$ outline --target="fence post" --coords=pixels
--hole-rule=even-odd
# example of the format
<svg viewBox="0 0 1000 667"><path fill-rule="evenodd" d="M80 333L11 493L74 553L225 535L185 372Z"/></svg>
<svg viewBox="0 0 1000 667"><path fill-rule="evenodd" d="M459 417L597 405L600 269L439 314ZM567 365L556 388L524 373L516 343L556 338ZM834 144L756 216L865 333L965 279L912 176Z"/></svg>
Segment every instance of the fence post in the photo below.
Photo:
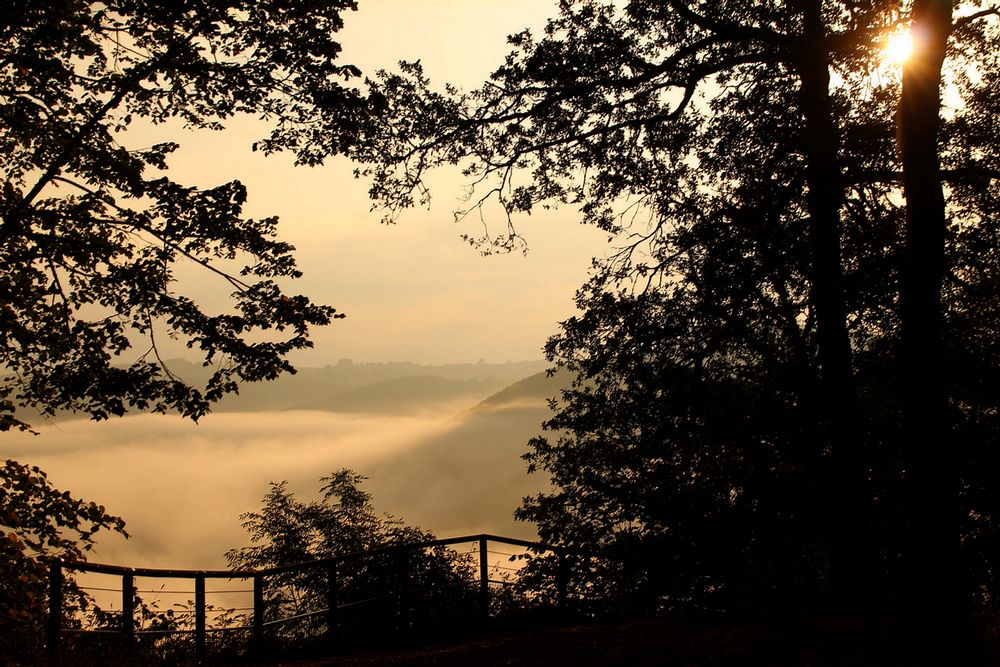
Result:
<svg viewBox="0 0 1000 667"><path fill-rule="evenodd" d="M205 586L205 577L202 573L195 576L195 653L198 664L203 664L206 653L206 609Z"/></svg>
<svg viewBox="0 0 1000 667"><path fill-rule="evenodd" d="M490 599L489 584L488 561L488 543L486 538L479 539L479 567L481 612L484 618L488 618L490 614Z"/></svg>
<svg viewBox="0 0 1000 667"><path fill-rule="evenodd" d="M49 573L49 613L47 635L48 662L51 667L58 663L59 656L61 625L63 602L63 575L61 562L57 559L51 562Z"/></svg>
<svg viewBox="0 0 1000 667"><path fill-rule="evenodd" d="M338 583L337 566L335 562L331 562L326 565L327 583L327 612L326 616L327 626L327 639L332 642L336 638L338 619Z"/></svg>
<svg viewBox="0 0 1000 667"><path fill-rule="evenodd" d="M127 648L130 651L134 646L135 637L134 626L135 596L134 576L130 573L126 573L122 575L122 610L121 615L122 631L124 635Z"/></svg>
<svg viewBox="0 0 1000 667"><path fill-rule="evenodd" d="M264 630L264 580L263 575L256 572L253 576L253 642L258 649L263 648Z"/></svg>
<svg viewBox="0 0 1000 667"><path fill-rule="evenodd" d="M407 570L408 568L408 553L405 547L400 547L393 556L395 567L398 588L397 611L397 618L400 631L408 629L410 620L410 584Z"/></svg>
<svg viewBox="0 0 1000 667"><path fill-rule="evenodd" d="M565 619L568 611L568 586L569 572L568 564L565 552L561 550L557 552L558 558L557 585L557 603L560 615Z"/></svg>

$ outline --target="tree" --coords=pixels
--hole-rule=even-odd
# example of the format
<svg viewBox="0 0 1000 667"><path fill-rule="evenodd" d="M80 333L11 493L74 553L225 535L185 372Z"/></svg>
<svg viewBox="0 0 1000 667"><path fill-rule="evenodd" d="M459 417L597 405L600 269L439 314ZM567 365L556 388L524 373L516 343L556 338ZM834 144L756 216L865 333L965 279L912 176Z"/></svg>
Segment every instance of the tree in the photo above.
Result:
<svg viewBox="0 0 1000 667"><path fill-rule="evenodd" d="M0 470L0 654L5 664L34 664L44 652L45 630L48 615L49 559L81 560L93 546L95 535L103 530L126 535L123 519L108 514L103 506L77 499L54 488L40 469L8 459ZM70 577L64 581L65 612L69 623L78 622L73 616L75 611L85 611L91 604L89 597Z"/></svg>
<svg viewBox="0 0 1000 667"><path fill-rule="evenodd" d="M664 277L633 290L631 275L601 273L577 295L581 316L568 320L547 346L548 357L580 378L545 426L554 435L531 442L529 467L551 473L557 491L528 499L518 511L520 518L537 522L545 540L569 540L576 546L601 545L637 563L648 605L661 609L694 604L713 607L813 607L830 586L831 539L827 515L828 454L820 433L825 392L820 385L817 330L810 306L810 237L805 223L800 130L794 87L769 83L732 90L732 102L752 111L768 131L748 136L746 117L734 112L714 117L704 139L713 149L700 156L699 167L710 175L733 179L733 186L704 191L682 217L675 215L673 234L647 258ZM900 213L880 196L881 186L865 179L852 186L846 200L843 236L847 305L862 397L885 391L885 332L893 329L892 247L880 244L891 238ZM893 134L889 100L882 94L844 118L841 169L858 176L883 172L885 155L870 152L872 143L892 148ZM885 447L878 436L893 414L884 407L872 414L865 399L868 455L881 499L894 472L878 459ZM884 501L878 509L880 535L891 522ZM881 556L890 547L883 541L875 545Z"/></svg>
<svg viewBox="0 0 1000 667"><path fill-rule="evenodd" d="M427 168L460 163L479 189L468 210L496 202L507 217L507 231L489 240L509 248L519 243L511 216L540 205L578 204L584 220L619 236L621 247L580 297L595 318L570 322L549 348L555 359L608 389L560 414L573 428L569 441L535 451L534 463L557 475L581 465L579 484L599 484L602 476L585 463L599 448L574 450L575 437L600 439L605 428L655 428L653 418L617 423L631 413L596 410L598 395L614 403L628 387L656 387L641 395L652 403L667 386L642 381L641 359L675 368L672 372L738 395L759 378L782 378L762 385L791 396L769 405L793 425L818 425L774 446L772 431L746 430L740 437L776 448L782 458L798 454L796 516L810 515L803 505L814 501L823 544L816 550L821 583L841 608L863 607L875 594L871 577L878 571L883 587L901 548L898 542L874 548L870 538L902 520L897 479L905 470L899 455L899 383L885 380L899 353L898 272L900 249L893 231L903 212L894 202L902 186L892 130L897 89L876 83L879 53L888 34L907 19L906 6L895 2L600 2L564 2L539 41L527 32L510 37L514 51L483 88L468 94L433 90L418 64L382 78L375 91L386 98L384 141L364 145L358 156L369 162L374 194L394 215L417 200ZM985 153L957 154L950 211L964 225L988 224L997 194L991 180L975 173ZM683 441L730 473L740 461L706 454L722 444L704 434L692 393L675 395L688 430L657 438L663 458ZM650 336L629 364L628 333L636 307L691 320L689 324L663 323L661 342ZM990 72L997 33L979 17L976 39L955 43ZM562 496L543 507L529 504L523 516L544 522L556 537L570 537L575 528L544 518L559 503L575 517L577 497ZM681 484L681 478L636 473L639 485ZM968 100L981 92L983 83L968 78L963 93ZM676 464L698 475L695 458ZM742 412L748 398L724 404Z"/></svg>
<svg viewBox="0 0 1000 667"><path fill-rule="evenodd" d="M15 269L0 273L0 429L28 427L21 414L26 407L47 415L58 409L81 411L98 420L133 409L173 412L197 419L222 395L237 390L237 380L262 381L293 370L285 356L309 345L308 330L340 316L333 309L284 292L283 281L299 276L289 245L276 238L277 218L249 219L241 214L247 192L237 180L203 190L172 181L165 173L175 142L142 147L127 146L129 128L139 123L179 123L188 129L215 130L236 115L253 115L273 124L269 134L253 146L265 152L292 151L298 164L313 165L345 148L366 116L367 100L348 82L360 72L336 60L341 47L332 37L342 25L341 11L356 8L353 0L302 3L285 0L167 3L111 0L97 3L67 0L26 3L6 0L0 6L5 19L0 29L0 122L4 128L0 158L0 262ZM233 290L233 312L213 314L179 291L176 268L180 262L192 262ZM215 366L204 388L195 387L173 374L158 356L157 338L177 337Z"/></svg>
<svg viewBox="0 0 1000 667"><path fill-rule="evenodd" d="M303 3L285 0L163 3L143 0L47 0L29 3L1 0L0 9L0 171L0 377L0 431L29 428L25 411L49 415L65 408L102 419L133 409L178 413L197 420L223 395L237 390L237 381L260 381L294 370L286 359L291 351L311 346L309 330L340 316L334 309L285 292L285 281L299 276L290 245L276 238L277 218L248 219L242 213L247 191L237 180L202 190L167 177L168 160L179 144L129 145L129 129L141 124L175 123L191 130L218 130L231 117L251 114L271 123L270 133L253 146L266 153L292 151L298 164L312 165L345 148L366 118L367 100L349 83L359 70L337 62L342 11L356 8L351 0ZM9 461L0 474L4 556L3 623L14 623L0 642L14 642L18 651L33 649L21 630L35 632L44 602L44 557L82 558L99 528L123 532L123 523L100 507L52 490L41 471ZM233 291L232 312L212 313L179 289L177 267L184 262L196 266ZM211 373L203 387L175 375L159 356L160 337L178 338L200 354ZM85 600L69 580L76 602Z"/></svg>
<svg viewBox="0 0 1000 667"><path fill-rule="evenodd" d="M268 568L309 562L318 559L432 540L434 536L374 508L371 495L359 488L365 477L347 469L342 469L320 479L322 497L319 501L302 502L287 489L286 482L272 483L259 511L248 512L240 516L250 536L251 545L230 550L225 557L233 569ZM384 612L387 599L397 597L401 583L397 578L405 575L411 603L419 606L423 622L463 609L467 613L475 603L469 566L461 557L441 546L429 550L407 551L405 566L396 558L375 555L342 561L337 568L338 600L352 606L352 613L343 622L357 626L357 632L383 632L386 619L377 615ZM325 610L328 589L327 572L321 567L270 577L266 592L268 609L276 610L279 619ZM298 640L318 633L315 627L309 626L290 631ZM325 617L316 615L311 621L322 625Z"/></svg>
<svg viewBox="0 0 1000 667"><path fill-rule="evenodd" d="M901 281L901 337L903 353L901 379L905 394L904 447L911 479L913 540L910 546L914 581L923 592L918 604L928 608L955 608L961 606L960 558L961 522L959 467L952 440L948 404L948 382L943 371L943 310L942 289L946 273L946 241L948 220L939 153L942 70L953 32L962 30L974 20L999 12L994 6L953 22L951 2L917 0L913 5L912 29L916 49L904 65L898 111L899 145L906 209L906 245Z"/></svg>

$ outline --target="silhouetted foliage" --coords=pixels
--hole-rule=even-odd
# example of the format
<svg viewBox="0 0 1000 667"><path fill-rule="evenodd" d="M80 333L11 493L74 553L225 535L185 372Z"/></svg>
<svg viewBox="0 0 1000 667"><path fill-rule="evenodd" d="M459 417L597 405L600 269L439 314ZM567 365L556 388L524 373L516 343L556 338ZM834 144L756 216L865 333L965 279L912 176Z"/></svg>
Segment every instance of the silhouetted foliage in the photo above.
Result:
<svg viewBox="0 0 1000 667"><path fill-rule="evenodd" d="M284 482L272 483L260 510L240 515L252 544L231 550L225 555L230 566L236 569L265 568L312 562L318 559L431 540L434 535L403 523L401 519L375 510L369 493L358 488L365 478L345 468L321 479L321 500L307 502L296 499ZM430 624L444 617L460 618L475 607L469 560L442 546L424 550L409 550L360 556L338 563L336 576L339 604L347 606L339 618L344 628L353 628L353 632L382 634L401 624ZM267 577L266 596L269 621L321 611L327 607L328 573L325 568L317 567ZM280 626L278 633L287 639L300 640L317 636L325 626L325 616L319 615L299 623ZM402 600L407 609L397 607Z"/></svg>
<svg viewBox="0 0 1000 667"><path fill-rule="evenodd" d="M48 617L49 563L51 559L82 560L93 546L95 535L103 530L127 535L121 518L108 514L103 506L74 498L69 493L54 489L41 469L8 459L0 470L0 665L36 664L45 654L45 630ZM70 575L64 578L64 623L66 627L80 626L77 614L92 609L92 601Z"/></svg>
<svg viewBox="0 0 1000 667"><path fill-rule="evenodd" d="M165 174L170 156L179 146L175 141L140 147L127 145L135 125L169 123L195 130L220 130L227 119L248 114L271 123L270 133L252 147L265 152L292 151L298 164L314 165L345 148L360 126L368 103L348 81L360 74L356 67L337 62L340 46L332 36L342 26L341 11L356 8L353 0L302 3L283 0L167 3L156 2L6 1L0 5L0 102L2 186L0 190L0 261L7 268L0 276L0 428L28 427L19 415L26 406L48 415L59 409L81 411L98 420L130 409L172 411L197 419L222 395L236 390L236 380L259 381L293 370L285 358L289 352L309 346L308 330L336 317L334 309L285 292L282 281L299 276L289 245L276 239L277 218L248 219L242 213L247 191L237 180L204 189L178 183ZM205 387L194 387L172 373L157 356L157 337L177 337L215 367ZM180 291L176 270L183 261L198 266L232 292L233 312L214 313Z"/></svg>
<svg viewBox="0 0 1000 667"><path fill-rule="evenodd" d="M900 356L900 272L904 207L895 125L900 75L879 60L887 35L907 22L908 3L602 2L566 1L539 39L526 31L509 38L514 51L479 91L435 90L417 63L381 77L375 88L386 100L383 140L363 146L374 197L394 215L426 197L422 176L433 167L459 163L477 186L465 211L498 205L508 228L478 240L505 249L521 245L512 216L540 206L575 204L586 222L607 230L618 246L577 296L583 314L566 322L546 348L551 360L580 377L546 426L556 435L532 441L529 464L552 475L556 490L527 500L517 515L538 524L542 539L629 554L639 575L620 579L643 589L655 608L690 603L718 606L816 601L824 591L840 606L867 607L874 598L928 593L932 605L945 597L927 587L929 573L900 566L914 559L914 512L925 498L908 486L911 471L901 426L909 358ZM943 376L957 440L930 443L960 456L959 473L943 465L930 486L962 488L962 509L939 540L963 540L964 558L978 573L979 596L991 599L995 503L985 490L983 470L996 470L997 309L986 304L996 292L997 179L995 126L998 30L995 9L973 2L982 12L953 22L946 73L960 102L944 115L939 151L949 220L945 246Z"/></svg>

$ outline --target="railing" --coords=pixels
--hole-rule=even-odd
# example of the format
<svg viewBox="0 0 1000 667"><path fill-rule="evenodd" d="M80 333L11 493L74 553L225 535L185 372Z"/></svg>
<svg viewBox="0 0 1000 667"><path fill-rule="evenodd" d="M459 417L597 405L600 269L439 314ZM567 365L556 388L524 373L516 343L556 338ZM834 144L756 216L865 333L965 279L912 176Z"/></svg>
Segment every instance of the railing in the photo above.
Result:
<svg viewBox="0 0 1000 667"><path fill-rule="evenodd" d="M491 585L520 585L510 577L491 580L490 553L516 558L516 554L489 551L489 542L517 547L536 554L547 552L555 555L557 562L554 585L555 607L564 613L568 605L569 556L582 553L554 545L487 534L479 534L416 543L393 545L371 550L348 553L303 563L256 570L190 570L135 568L79 561L67 562L56 560L50 564L48 645L50 665L59 664L63 635L67 632L94 633L99 631L64 628L63 581L65 571L97 573L121 577L121 594L120 624L117 629L102 629L101 634L117 634L129 648L134 646L138 636L184 632L193 633L195 658L200 663L206 658L207 633L222 630L241 630L250 633L251 645L264 646L269 628L293 621L321 617L325 619L327 637L332 640L338 632L342 616L356 605L372 602L368 600L343 602L340 598L340 569L351 561L384 557L394 564L396 616L400 627L408 627L411 607L407 568L411 553L462 544L478 544L478 574L471 583L477 585L478 609L480 618L489 618L491 614ZM136 577L194 580L194 630L149 631L136 628L136 582ZM316 570L322 570L326 575L325 604L322 608L287 617L266 620L268 581ZM213 579L252 580L252 589L237 592L252 592L252 606L248 608L250 625L225 628L209 628L206 619L206 582ZM496 572L501 566L495 564L491 567Z"/></svg>

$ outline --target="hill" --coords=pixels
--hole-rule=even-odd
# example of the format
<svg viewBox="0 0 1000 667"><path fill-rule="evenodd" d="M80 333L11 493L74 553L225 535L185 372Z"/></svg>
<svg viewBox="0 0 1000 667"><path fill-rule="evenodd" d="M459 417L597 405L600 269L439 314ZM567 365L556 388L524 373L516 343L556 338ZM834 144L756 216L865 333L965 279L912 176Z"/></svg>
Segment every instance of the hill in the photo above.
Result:
<svg viewBox="0 0 1000 667"><path fill-rule="evenodd" d="M302 368L296 375L283 376L272 382L242 385L239 394L226 397L216 406L215 411L314 410L342 413L401 414L432 409L437 405L464 399L469 401L500 390L510 384L544 369L548 365L542 361L513 362L502 364L468 364L426 365L404 362L355 364L349 360L343 360L337 364L316 368ZM184 362L190 370L195 365Z"/></svg>
<svg viewBox="0 0 1000 667"><path fill-rule="evenodd" d="M406 521L433 528L441 536L485 531L527 538L535 538L535 527L515 522L511 515L524 496L534 494L548 487L547 479L540 475L529 476L521 456L527 451L527 441L541 432L541 423L551 415L547 402L569 382L563 373L550 377L543 371L514 383L461 414L448 431L417 443L398 455L384 460L370 469L371 486L379 503L395 513L403 514Z"/></svg>
<svg viewBox="0 0 1000 667"><path fill-rule="evenodd" d="M433 375L415 375L394 378L323 396L310 398L295 405L291 409L316 410L343 413L396 414L408 414L431 411L449 403L465 400L470 400L501 388L507 380L494 376L459 379L454 379Z"/></svg>
<svg viewBox="0 0 1000 667"><path fill-rule="evenodd" d="M461 402L472 403L528 376L538 373L549 366L544 360L496 363L428 365L408 362L358 363L345 359L334 365L301 368L293 375L284 375L270 382L241 384L237 394L229 394L213 406L212 411L218 413L308 410L344 414L402 415L442 411ZM166 362L172 373L195 385L204 385L213 369L182 359L171 359ZM49 421L59 422L82 418L80 414L62 411Z"/></svg>

